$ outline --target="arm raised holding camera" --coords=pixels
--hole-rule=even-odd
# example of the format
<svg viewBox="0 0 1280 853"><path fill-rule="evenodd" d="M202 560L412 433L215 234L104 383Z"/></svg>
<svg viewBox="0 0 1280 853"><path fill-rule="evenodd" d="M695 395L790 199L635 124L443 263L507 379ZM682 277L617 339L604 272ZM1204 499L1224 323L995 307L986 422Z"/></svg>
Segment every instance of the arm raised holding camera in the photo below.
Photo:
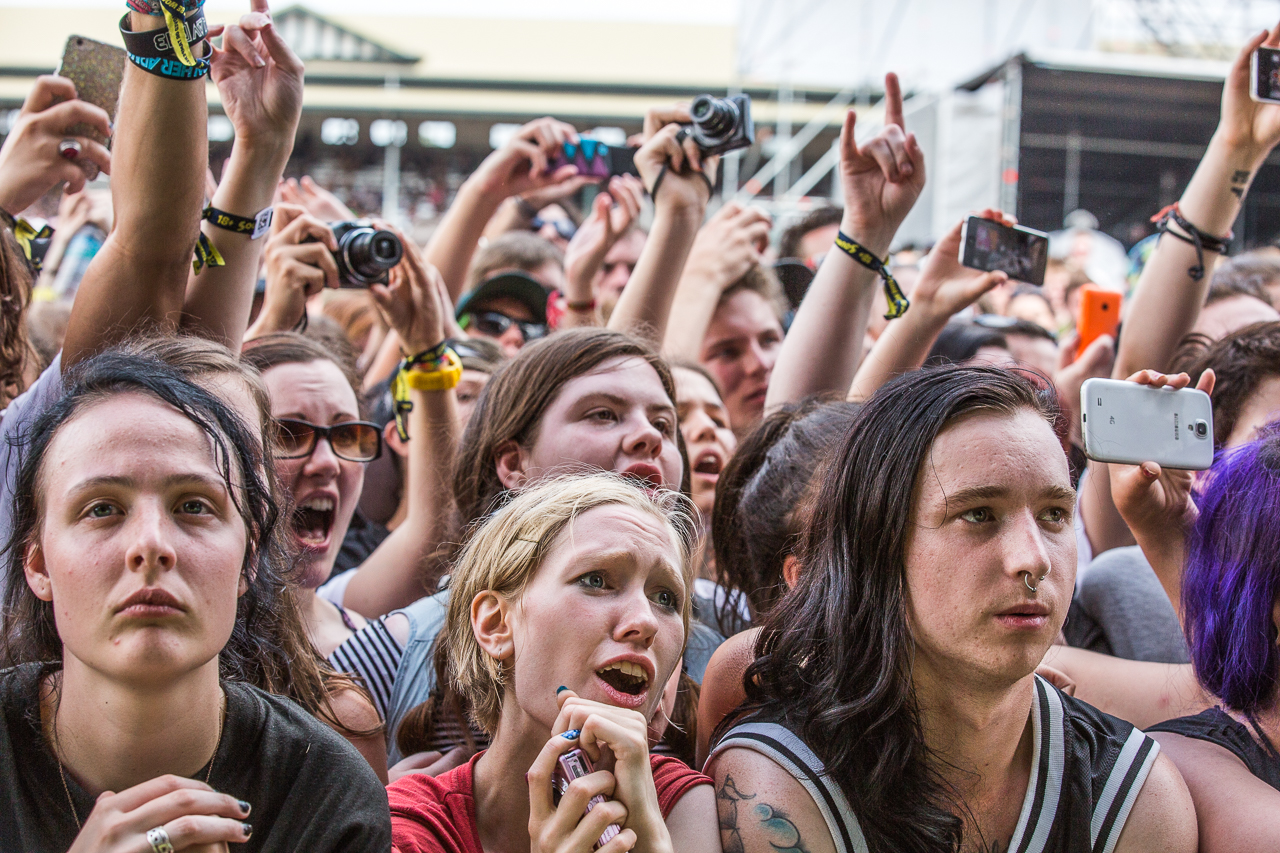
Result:
<svg viewBox="0 0 1280 853"><path fill-rule="evenodd" d="M664 338L677 286L701 224L712 193L719 156L705 158L684 127L691 120L687 110L679 108L649 111L645 120L646 143L636 152L635 163L643 183L653 197L655 213L648 239L632 274L609 320L608 328L639 335L660 346Z"/></svg>
<svg viewBox="0 0 1280 853"><path fill-rule="evenodd" d="M554 170L551 165L565 142L577 142L579 137L575 129L569 124L547 117L527 123L502 147L492 152L460 187L454 200L428 243L425 254L427 262L437 269L447 285L451 300L456 304L461 294L470 262L486 226L503 201L514 195L572 181L578 176L577 168L569 164Z"/></svg>
<svg viewBox="0 0 1280 853"><path fill-rule="evenodd" d="M827 254L797 312L774 367L765 404L766 411L818 393L849 390L863 353L864 335L879 275L839 246L840 239ZM905 131L900 86L896 74L885 75L885 127L862 147L855 140L856 112L849 109L841 132L839 173L845 201L841 233L878 259L886 258L894 236L926 184L924 154L914 136Z"/></svg>

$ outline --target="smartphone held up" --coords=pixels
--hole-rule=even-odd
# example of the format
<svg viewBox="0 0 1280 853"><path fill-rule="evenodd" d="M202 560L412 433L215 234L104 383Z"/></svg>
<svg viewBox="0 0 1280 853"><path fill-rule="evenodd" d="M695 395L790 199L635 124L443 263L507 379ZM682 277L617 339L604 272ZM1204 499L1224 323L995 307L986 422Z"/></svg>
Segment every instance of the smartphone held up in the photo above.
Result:
<svg viewBox="0 0 1280 853"><path fill-rule="evenodd" d="M1262 103L1280 104L1280 49L1260 47L1251 55L1250 93L1253 100Z"/></svg>
<svg viewBox="0 0 1280 853"><path fill-rule="evenodd" d="M1043 285L1049 256L1048 235L1042 232L1020 226L1010 226L978 216L969 216L962 226L960 260L961 265L988 272L1003 271L1013 280L1039 286Z"/></svg>
<svg viewBox="0 0 1280 853"><path fill-rule="evenodd" d="M1099 379L1088 379L1081 387L1081 424L1086 456L1096 461L1135 464L1151 461L1168 468L1203 471L1212 465L1214 450L1212 405L1208 393L1192 388L1174 389L1157 388L1126 381Z"/></svg>

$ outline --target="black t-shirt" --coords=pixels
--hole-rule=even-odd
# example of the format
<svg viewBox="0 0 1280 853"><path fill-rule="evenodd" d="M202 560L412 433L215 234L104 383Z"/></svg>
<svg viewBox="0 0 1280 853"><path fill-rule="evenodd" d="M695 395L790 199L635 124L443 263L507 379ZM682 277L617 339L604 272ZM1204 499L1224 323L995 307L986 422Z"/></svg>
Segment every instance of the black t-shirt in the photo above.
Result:
<svg viewBox="0 0 1280 853"><path fill-rule="evenodd" d="M1280 791L1280 753L1260 731L1261 740L1255 738L1247 727L1216 706L1194 716L1171 719L1150 727L1147 732L1168 732L1216 744L1231 752L1240 759L1254 776Z"/></svg>
<svg viewBox="0 0 1280 853"><path fill-rule="evenodd" d="M243 684L223 682L227 702L224 729L214 760L210 784L217 790L250 803L253 834L248 844L230 846L234 851L379 851L391 850L389 807L385 789L362 756L344 739L293 702ZM67 798L69 792L82 824L92 810L95 802L68 773L64 792L56 758L46 744L41 730L38 694L41 675L50 671L48 665L30 664L0 671L0 830L0 850L28 853L66 853L78 832ZM203 781L206 767L194 776Z"/></svg>

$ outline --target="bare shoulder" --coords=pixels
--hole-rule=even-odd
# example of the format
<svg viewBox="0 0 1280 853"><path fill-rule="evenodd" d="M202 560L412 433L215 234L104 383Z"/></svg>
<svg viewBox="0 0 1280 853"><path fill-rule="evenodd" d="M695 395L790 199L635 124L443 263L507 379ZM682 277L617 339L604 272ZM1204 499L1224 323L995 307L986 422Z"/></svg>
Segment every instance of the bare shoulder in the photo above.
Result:
<svg viewBox="0 0 1280 853"><path fill-rule="evenodd" d="M706 770L714 780L721 843L725 853L835 853L835 844L823 816L809 793L789 772L765 755L743 748L729 748L716 756Z"/></svg>
<svg viewBox="0 0 1280 853"><path fill-rule="evenodd" d="M384 618L385 628L394 640L404 649L409 643L410 625L409 618L398 612L393 612Z"/></svg>
<svg viewBox="0 0 1280 853"><path fill-rule="evenodd" d="M1200 850L1205 853L1222 851L1280 849L1280 825L1274 818L1280 811L1280 792L1253 775L1239 758L1228 750L1216 744L1176 734L1160 732L1152 735L1160 744L1163 752L1179 769L1189 790L1199 822Z"/></svg>
<svg viewBox="0 0 1280 853"><path fill-rule="evenodd" d="M347 731L338 730L364 757L384 785L388 780L386 744L381 726L382 722L373 704L362 692L351 689L343 689L332 692L329 697L330 705L337 720ZM366 736L352 733L366 731L372 732Z"/></svg>
<svg viewBox="0 0 1280 853"><path fill-rule="evenodd" d="M1196 811L1186 784L1173 763L1167 756L1161 754L1157 758L1141 789L1118 840L1115 853L1140 853L1144 851L1165 851L1169 853L1196 853L1198 846Z"/></svg>
<svg viewBox="0 0 1280 853"><path fill-rule="evenodd" d="M666 819L666 823L674 850L690 853L721 853L721 841L717 828L715 791L711 786L703 784L692 788L679 799Z"/></svg>
<svg viewBox="0 0 1280 853"><path fill-rule="evenodd" d="M710 737L719 723L742 702L745 696L742 684L744 672L754 659L754 645L760 629L752 628L730 637L716 649L708 663L702 680L698 710L698 733L697 756L699 762L704 762L709 749Z"/></svg>

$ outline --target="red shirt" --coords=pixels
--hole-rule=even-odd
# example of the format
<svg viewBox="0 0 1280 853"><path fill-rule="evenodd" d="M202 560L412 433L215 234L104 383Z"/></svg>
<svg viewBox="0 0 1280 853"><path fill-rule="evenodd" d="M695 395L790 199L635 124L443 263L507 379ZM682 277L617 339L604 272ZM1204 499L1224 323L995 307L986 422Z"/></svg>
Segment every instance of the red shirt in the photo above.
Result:
<svg viewBox="0 0 1280 853"><path fill-rule="evenodd" d="M482 753L478 753L468 763L436 777L420 774L406 775L387 788L391 812L394 849L400 853L483 853L478 831L473 790L473 765ZM650 760L661 813L664 819L688 790L700 784L712 784L712 780L672 757L653 755Z"/></svg>

